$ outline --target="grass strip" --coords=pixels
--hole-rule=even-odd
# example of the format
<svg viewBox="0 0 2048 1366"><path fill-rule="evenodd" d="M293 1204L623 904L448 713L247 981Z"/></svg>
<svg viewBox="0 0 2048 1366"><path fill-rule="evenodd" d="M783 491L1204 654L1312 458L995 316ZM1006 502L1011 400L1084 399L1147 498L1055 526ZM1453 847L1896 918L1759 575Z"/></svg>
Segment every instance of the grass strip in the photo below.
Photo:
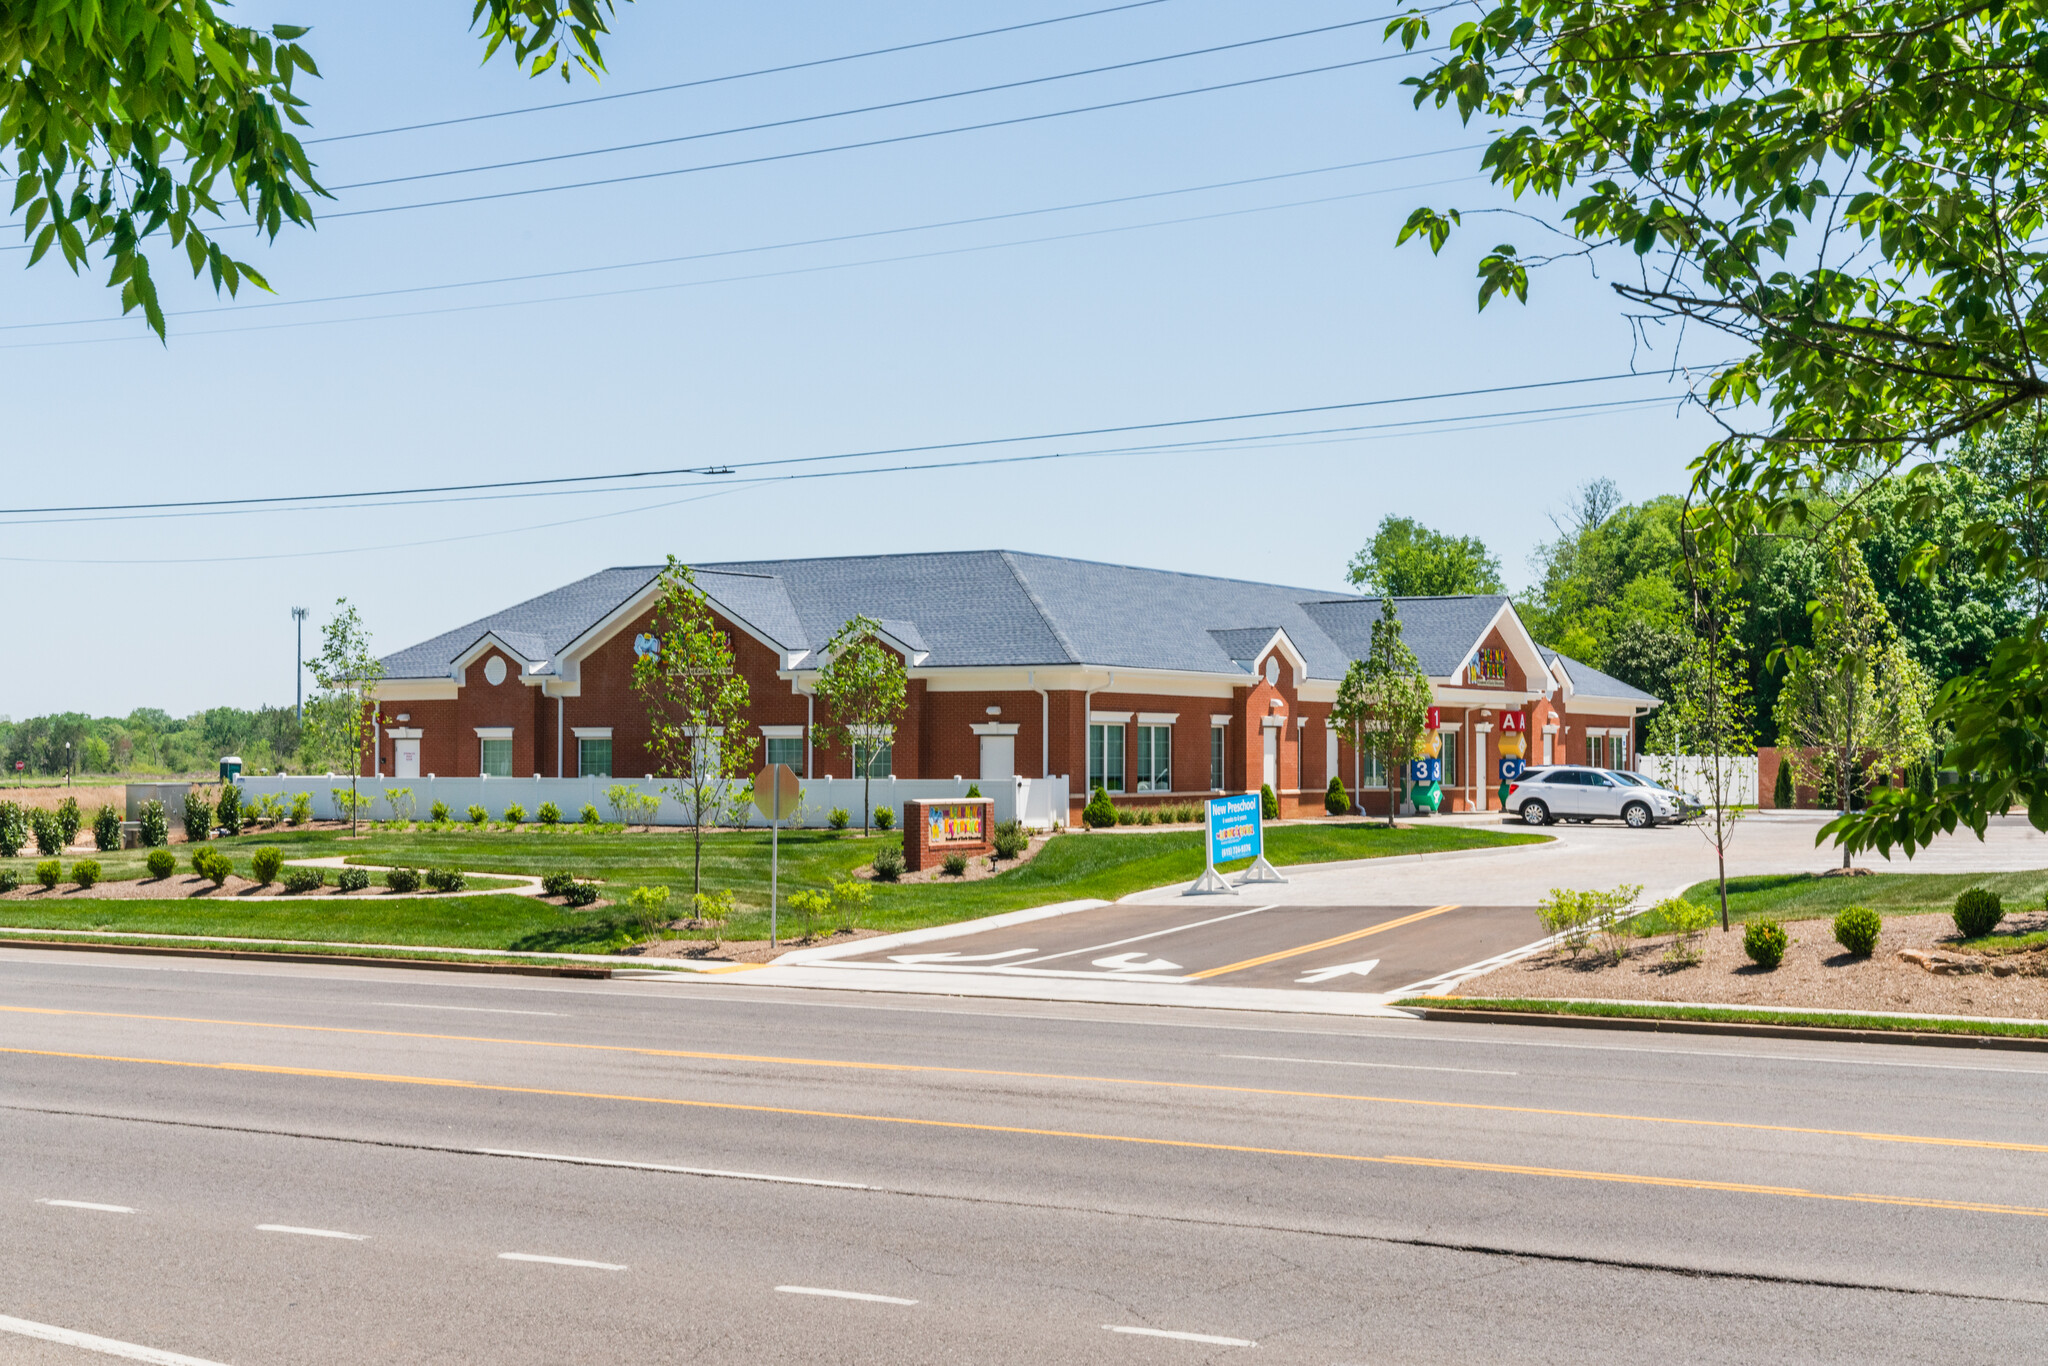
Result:
<svg viewBox="0 0 2048 1366"><path fill-rule="evenodd" d="M252 942L198 938L142 938L95 934L86 939L75 933L16 933L0 936L0 945L50 944L133 947L148 949L196 949L238 954L343 957L528 967L573 968L661 967L658 963L624 957L614 964L545 957L520 957L484 953L462 954L352 944L287 941Z"/></svg>
<svg viewBox="0 0 2048 1366"><path fill-rule="evenodd" d="M1850 1030L1988 1036L2048 1039L2048 1024L2017 1024L2004 1022L1917 1017L1876 1016L1851 1012L1813 1011L1764 1011L1756 1009L1510 998L1493 999L1416 997L1393 1002L1398 1007L1445 1011L1492 1011L1528 1014L1774 1025Z"/></svg>

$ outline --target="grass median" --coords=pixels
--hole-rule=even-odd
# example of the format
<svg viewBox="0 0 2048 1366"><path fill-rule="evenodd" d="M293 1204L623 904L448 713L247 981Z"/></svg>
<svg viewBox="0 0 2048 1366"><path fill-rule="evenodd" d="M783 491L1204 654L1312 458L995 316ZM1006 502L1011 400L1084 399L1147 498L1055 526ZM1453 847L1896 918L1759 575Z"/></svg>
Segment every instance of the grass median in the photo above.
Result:
<svg viewBox="0 0 2048 1366"><path fill-rule="evenodd" d="M2048 1025L1940 1018L1872 1015L1848 1012L1768 1010L1587 1001L1508 998L1443 998L1417 997L1393 1002L1397 1007L1449 1012L1486 1011L1538 1015L1772 1025L1831 1029L2048 1039Z"/></svg>
<svg viewBox="0 0 2048 1366"><path fill-rule="evenodd" d="M1997 892L2009 913L2041 908L2048 897L2048 869L2016 872L1948 873L1875 873L1867 876L1841 877L1805 873L1732 877L1728 881L1730 918L1743 921L1765 917L1783 921L1831 917L1851 905L1868 906L1886 917L1952 912L1957 895L1974 886ZM1712 880L1690 886L1682 895L1685 900L1719 908L1718 887Z"/></svg>

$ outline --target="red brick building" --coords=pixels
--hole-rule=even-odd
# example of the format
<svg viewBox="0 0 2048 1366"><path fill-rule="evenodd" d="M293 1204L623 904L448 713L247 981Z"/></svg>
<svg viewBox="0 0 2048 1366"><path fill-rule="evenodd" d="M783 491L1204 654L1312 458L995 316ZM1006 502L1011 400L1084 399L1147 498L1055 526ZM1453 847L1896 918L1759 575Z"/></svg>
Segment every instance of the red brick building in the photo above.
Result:
<svg viewBox="0 0 2048 1366"><path fill-rule="evenodd" d="M1326 724L1340 678L1368 647L1378 599L1004 551L985 551L701 565L694 570L750 681L756 755L813 777L854 775L854 756L813 743L822 716L810 691L824 641L856 613L880 620L885 643L902 655L910 682L907 710L873 771L907 778L1068 776L1074 817L1095 785L1128 803L1179 802L1271 784L1286 815L1319 811L1331 772L1383 812L1385 782ZM611 568L385 658L374 773L564 777L650 774L645 708L630 686L636 647L650 630L659 567ZM1504 596L1397 599L1405 639L1430 677L1442 722L1447 810L1494 806L1502 714L1525 713L1531 762L1631 763L1635 721L1658 700L1534 643Z"/></svg>

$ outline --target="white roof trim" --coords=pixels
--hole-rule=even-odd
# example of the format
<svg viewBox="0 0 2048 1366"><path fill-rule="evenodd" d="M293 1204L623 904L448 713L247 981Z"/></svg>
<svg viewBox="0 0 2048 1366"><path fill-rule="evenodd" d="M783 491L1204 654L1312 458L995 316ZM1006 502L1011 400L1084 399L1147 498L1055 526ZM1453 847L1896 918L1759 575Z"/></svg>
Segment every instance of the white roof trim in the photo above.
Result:
<svg viewBox="0 0 2048 1366"><path fill-rule="evenodd" d="M1298 685L1307 678L1309 671L1306 659L1292 641L1284 627L1276 629L1274 635L1251 656L1254 676L1261 676L1259 665L1267 654L1277 649L1283 652L1293 670L1294 682Z"/></svg>
<svg viewBox="0 0 2048 1366"><path fill-rule="evenodd" d="M476 737L480 739L512 739L515 728L508 726L501 727L474 727Z"/></svg>
<svg viewBox="0 0 2048 1366"><path fill-rule="evenodd" d="M799 725L763 725L758 728L763 738L802 738L805 732L805 726Z"/></svg>
<svg viewBox="0 0 2048 1366"><path fill-rule="evenodd" d="M1234 718L1229 714L1211 714L1208 721L1212 727L1228 727Z"/></svg>
<svg viewBox="0 0 2048 1366"><path fill-rule="evenodd" d="M1171 725L1177 722L1179 713L1150 712L1138 712L1137 721L1141 724L1156 724Z"/></svg>
<svg viewBox="0 0 2048 1366"><path fill-rule="evenodd" d="M981 737L1014 737L1020 732L1020 723L970 723L970 729L975 735Z"/></svg>
<svg viewBox="0 0 2048 1366"><path fill-rule="evenodd" d="M1459 663L1445 681L1450 687L1476 687L1465 682L1465 674L1476 653L1496 627L1503 627L1503 617L1513 620L1513 629L1502 628L1502 635L1510 653L1522 667L1526 681L1539 679L1552 680L1550 668L1543 659L1542 653L1515 612L1511 598L1505 601L1478 634L1461 658ZM1541 696L1548 697L1552 689L1545 686ZM1511 690L1501 688L1500 692L1512 695Z"/></svg>
<svg viewBox="0 0 2048 1366"><path fill-rule="evenodd" d="M1127 724L1131 722L1134 712L1107 712L1091 711L1088 716L1088 724Z"/></svg>
<svg viewBox="0 0 2048 1366"><path fill-rule="evenodd" d="M583 727L579 726L570 728L574 737L580 739L611 739L613 732L613 727Z"/></svg>

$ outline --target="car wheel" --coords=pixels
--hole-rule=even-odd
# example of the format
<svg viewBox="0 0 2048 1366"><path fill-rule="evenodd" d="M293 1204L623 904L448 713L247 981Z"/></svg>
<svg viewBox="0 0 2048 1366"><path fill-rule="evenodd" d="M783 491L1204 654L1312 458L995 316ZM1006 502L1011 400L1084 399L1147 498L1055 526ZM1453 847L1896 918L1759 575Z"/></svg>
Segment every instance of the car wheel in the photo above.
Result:
<svg viewBox="0 0 2048 1366"><path fill-rule="evenodd" d="M1631 802L1624 808L1623 817L1629 828L1640 829L1650 828L1655 823L1653 815L1647 805L1641 802Z"/></svg>
<svg viewBox="0 0 2048 1366"><path fill-rule="evenodd" d="M1550 814L1545 804L1539 800L1532 799L1524 803L1520 808L1521 819L1528 825L1538 827L1548 824L1550 820Z"/></svg>

